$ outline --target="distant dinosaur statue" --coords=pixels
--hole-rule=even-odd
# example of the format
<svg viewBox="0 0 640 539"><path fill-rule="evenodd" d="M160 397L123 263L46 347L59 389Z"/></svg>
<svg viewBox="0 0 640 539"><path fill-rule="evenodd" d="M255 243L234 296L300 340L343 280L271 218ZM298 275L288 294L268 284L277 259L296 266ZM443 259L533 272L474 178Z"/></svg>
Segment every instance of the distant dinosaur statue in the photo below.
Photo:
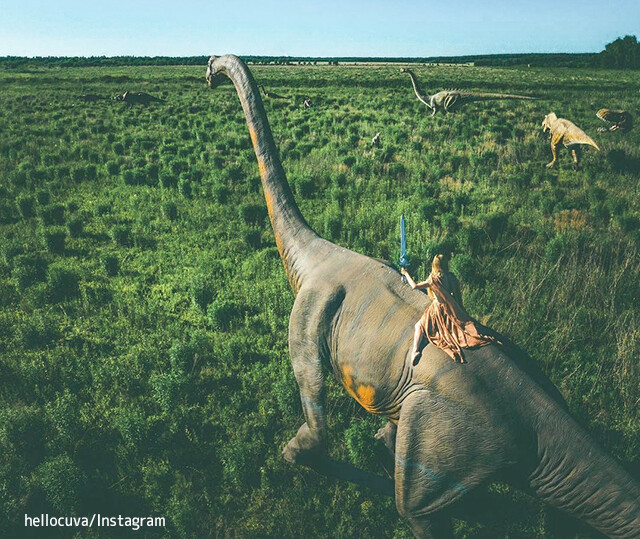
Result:
<svg viewBox="0 0 640 539"><path fill-rule="evenodd" d="M629 112L622 110L612 110L602 108L595 115L602 120L613 124L608 129L608 131L614 131L619 130L624 133L628 132L633 128L632 116ZM598 131L601 132L607 131L607 128L599 128Z"/></svg>
<svg viewBox="0 0 640 539"><path fill-rule="evenodd" d="M400 71L406 73L410 76L414 91L417 98L432 111L432 117L439 111L448 112L453 112L463 104L474 101L500 99L536 100L536 97L508 94L471 92L459 90L442 90L430 96L424 96L420 90L417 80L413 72L407 68L401 68Z"/></svg>
<svg viewBox="0 0 640 539"><path fill-rule="evenodd" d="M373 138L372 137L371 146L374 147L379 147L381 144L380 138L381 134L381 132L377 132Z"/></svg>
<svg viewBox="0 0 640 539"><path fill-rule="evenodd" d="M569 512L610 537L640 538L640 485L571 418L556 387L514 345L504 344L465 350L465 365L455 364L443 350L428 344L417 367L410 364L414 327L429 302L428 296L402 283L398 271L389 263L348 250L319 237L302 216L285 176L256 82L246 65L237 56L210 57L205 78L212 89L228 77L235 85L247 122L260 173L268 211L278 250L295 297L289 324L289 349L306 421L282 451L288 461L309 466L319 472L394 493L398 512L408 520L415 537L452 537L449 509L470 491L497 478L507 478L520 487L524 485L548 503ZM326 371L332 371L349 394L369 412L387 417L389 421L375 436L384 442L396 460L394 481L331 460L327 454L327 414L324 401Z"/></svg>
<svg viewBox="0 0 640 539"><path fill-rule="evenodd" d="M144 92L135 92L125 91L125 94L115 96L113 99L125 102L131 105L138 104L146 106L153 102L163 102L164 100L156 97Z"/></svg>
<svg viewBox="0 0 640 539"><path fill-rule="evenodd" d="M265 85L260 85L260 87L263 92L265 97L273 99L286 99L286 97L278 94L274 92L267 91L264 86Z"/></svg>
<svg viewBox="0 0 640 539"><path fill-rule="evenodd" d="M572 122L562 118L558 118L554 112L546 115L542 123L542 128L544 133L549 133L551 138L552 161L545 166L552 168L555 164L557 160L557 150L562 143L570 152L574 161L573 165L576 169L579 164L579 155L583 146L591 146L598 150L600 150L596 143L581 129Z"/></svg>

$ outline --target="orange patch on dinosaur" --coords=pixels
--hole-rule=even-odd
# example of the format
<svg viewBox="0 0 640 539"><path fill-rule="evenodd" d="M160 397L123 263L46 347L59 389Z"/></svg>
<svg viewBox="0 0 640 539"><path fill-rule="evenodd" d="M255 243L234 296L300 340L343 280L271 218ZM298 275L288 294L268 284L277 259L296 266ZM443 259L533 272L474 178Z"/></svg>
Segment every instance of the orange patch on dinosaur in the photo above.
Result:
<svg viewBox="0 0 640 539"><path fill-rule="evenodd" d="M374 412L373 404L375 399L375 390L373 386L367 385L355 385L353 378L353 369L349 366L344 366L342 370L343 380L343 385L350 395L362 406L369 411Z"/></svg>

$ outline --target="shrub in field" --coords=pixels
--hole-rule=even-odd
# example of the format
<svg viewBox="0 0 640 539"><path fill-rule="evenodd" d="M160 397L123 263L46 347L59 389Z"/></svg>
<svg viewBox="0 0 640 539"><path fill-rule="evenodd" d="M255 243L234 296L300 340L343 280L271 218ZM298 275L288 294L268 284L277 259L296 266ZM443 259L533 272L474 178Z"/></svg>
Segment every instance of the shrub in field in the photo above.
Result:
<svg viewBox="0 0 640 539"><path fill-rule="evenodd" d="M97 177L97 166L94 164L89 164L84 167L84 178L87 180L95 180Z"/></svg>
<svg viewBox="0 0 640 539"><path fill-rule="evenodd" d="M218 203L222 204L226 204L230 195L231 191L227 186L223 185L214 185L211 190L212 196Z"/></svg>
<svg viewBox="0 0 640 539"><path fill-rule="evenodd" d="M195 305L197 305L202 311L206 311L208 306L213 300L216 290L216 286L214 281L211 276L203 274L198 274L193 279L190 286L190 294Z"/></svg>
<svg viewBox="0 0 640 539"><path fill-rule="evenodd" d="M245 224L252 226L262 226L267 216L267 209L261 204L249 204L242 204L239 209L240 216Z"/></svg>
<svg viewBox="0 0 640 539"><path fill-rule="evenodd" d="M295 180L296 194L303 198L307 199L312 197L315 192L315 184L313 179L309 178L299 178Z"/></svg>
<svg viewBox="0 0 640 539"><path fill-rule="evenodd" d="M58 339L59 335L56 322L50 315L38 312L35 312L31 317L17 325L17 336L19 341L24 348L29 350L45 348Z"/></svg>
<svg viewBox="0 0 640 539"><path fill-rule="evenodd" d="M187 198L191 198L193 193L193 189L191 180L188 175L181 174L178 184L178 189L181 195Z"/></svg>
<svg viewBox="0 0 640 539"><path fill-rule="evenodd" d="M49 252L56 254L63 254L65 250L67 232L64 228L58 227L52 227L44 229L43 233L44 245Z"/></svg>
<svg viewBox="0 0 640 539"><path fill-rule="evenodd" d="M227 331L231 328L234 321L240 313L240 309L236 303L220 296L210 303L207 309L207 316L213 329L220 331Z"/></svg>
<svg viewBox="0 0 640 539"><path fill-rule="evenodd" d="M136 185L136 180L135 175L133 170L129 169L127 169L122 172L121 176L124 184L127 185Z"/></svg>
<svg viewBox="0 0 640 539"><path fill-rule="evenodd" d="M175 160L170 162L169 166L172 173L177 176L183 172L187 171L189 167L187 161L183 160Z"/></svg>
<svg viewBox="0 0 640 539"><path fill-rule="evenodd" d="M78 272L67 263L57 263L49 266L47 274L47 281L50 287L51 295L53 301L61 301L74 298L79 294L79 288L80 276Z"/></svg>
<svg viewBox="0 0 640 539"><path fill-rule="evenodd" d="M640 229L640 217L638 214L625 212L625 213L616 216L615 220L622 230L626 232L632 232L636 230Z"/></svg>
<svg viewBox="0 0 640 539"><path fill-rule="evenodd" d="M23 291L29 286L35 283L46 280L48 264L46 260L39 254L31 253L17 256L14 260L14 266L12 275L16 281L18 291Z"/></svg>
<svg viewBox="0 0 640 539"><path fill-rule="evenodd" d="M50 226L51 225L63 225L65 220L65 206L62 204L52 204L40 208L39 213L44 225Z"/></svg>
<svg viewBox="0 0 640 539"><path fill-rule="evenodd" d="M176 370L172 370L166 373L156 373L152 374L149 381L151 386L154 399L159 407L163 412L167 413L174 409L179 403L179 402L186 394L187 383L188 379L184 372Z"/></svg>
<svg viewBox="0 0 640 539"><path fill-rule="evenodd" d="M147 163L144 168L145 174L146 183L149 185L157 185L159 177L159 166L155 163Z"/></svg>
<svg viewBox="0 0 640 539"><path fill-rule="evenodd" d="M104 269L108 276L112 277L118 274L120 268L120 264L119 259L116 254L104 254L101 258L101 262Z"/></svg>
<svg viewBox="0 0 640 539"><path fill-rule="evenodd" d="M83 181L86 177L86 170L84 166L78 166L80 167L76 167L71 170L71 175L74 182L79 183Z"/></svg>
<svg viewBox="0 0 640 539"><path fill-rule="evenodd" d="M471 287L475 286L480 287L484 286L484 277L478 263L472 256L462 253L464 254L458 254L451 259L451 270L461 281Z"/></svg>
<svg viewBox="0 0 640 539"><path fill-rule="evenodd" d="M98 204L95 211L97 216L102 216L111 213L112 209L112 205L110 204L106 204L102 203L104 204Z"/></svg>
<svg viewBox="0 0 640 539"><path fill-rule="evenodd" d="M61 166L56 167L55 170L54 176L56 180L61 181L65 181L69 178L71 177L71 171L70 167L61 165Z"/></svg>
<svg viewBox="0 0 640 539"><path fill-rule="evenodd" d="M65 453L47 460L38 466L35 472L36 481L42 490L47 501L54 508L61 513L68 511L74 511L78 507L83 495L82 488L86 480L85 475L67 454Z"/></svg>
<svg viewBox="0 0 640 539"><path fill-rule="evenodd" d="M258 249L262 247L262 228L251 227L246 229L243 233L243 238L246 244L253 249Z"/></svg>
<svg viewBox="0 0 640 539"><path fill-rule="evenodd" d="M162 170L159 174L159 181L161 186L165 188L176 187L177 183L177 176L166 170Z"/></svg>
<svg viewBox="0 0 640 539"><path fill-rule="evenodd" d="M25 194L21 194L16 200L16 204L19 212L22 218L27 219L34 215L34 198L30 195Z"/></svg>
<svg viewBox="0 0 640 539"><path fill-rule="evenodd" d="M78 238L82 234L84 227L83 221L81 217L74 217L68 221L67 226L69 234L72 238Z"/></svg>
<svg viewBox="0 0 640 539"><path fill-rule="evenodd" d="M112 240L116 245L126 247L133 245L133 238L130 225L122 224L113 226L110 231L110 236Z"/></svg>
<svg viewBox="0 0 640 539"><path fill-rule="evenodd" d="M171 221L175 221L177 219L178 215L177 205L173 202L165 202L162 207L162 210L165 217Z"/></svg>
<svg viewBox="0 0 640 539"><path fill-rule="evenodd" d="M106 163L106 167L107 173L111 176L118 176L120 172L120 164L116 161L109 161Z"/></svg>

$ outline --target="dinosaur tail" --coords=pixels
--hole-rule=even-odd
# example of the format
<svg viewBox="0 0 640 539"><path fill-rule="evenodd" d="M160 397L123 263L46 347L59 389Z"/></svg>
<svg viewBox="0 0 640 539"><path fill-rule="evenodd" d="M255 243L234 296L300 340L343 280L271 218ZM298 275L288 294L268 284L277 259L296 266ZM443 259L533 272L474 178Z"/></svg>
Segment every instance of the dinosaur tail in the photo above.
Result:
<svg viewBox="0 0 640 539"><path fill-rule="evenodd" d="M607 455L571 417L563 410L556 409L551 413L544 414L543 428L538 433L538 465L529 477L530 485L539 496L548 503L569 513L582 520L610 538L640 538L640 486L614 459Z"/></svg>
<svg viewBox="0 0 640 539"><path fill-rule="evenodd" d="M461 92L461 96L466 100L472 101L479 100L506 99L531 100L537 100L537 97L517 95L513 94L487 93L483 93Z"/></svg>

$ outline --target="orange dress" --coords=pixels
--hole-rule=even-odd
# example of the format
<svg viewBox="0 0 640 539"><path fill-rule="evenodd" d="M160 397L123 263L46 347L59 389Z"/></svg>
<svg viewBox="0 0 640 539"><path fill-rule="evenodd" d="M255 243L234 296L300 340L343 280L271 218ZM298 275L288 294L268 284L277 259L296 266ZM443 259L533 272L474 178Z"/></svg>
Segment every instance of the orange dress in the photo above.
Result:
<svg viewBox="0 0 640 539"><path fill-rule="evenodd" d="M445 273L432 273L427 280L429 294L433 301L427 308L420 321L421 327L429 342L441 349L450 356L453 361L464 362L462 349L483 346L497 341L494 337L480 332L479 325L466 311L462 305L458 282L453 273L447 272Z"/></svg>

